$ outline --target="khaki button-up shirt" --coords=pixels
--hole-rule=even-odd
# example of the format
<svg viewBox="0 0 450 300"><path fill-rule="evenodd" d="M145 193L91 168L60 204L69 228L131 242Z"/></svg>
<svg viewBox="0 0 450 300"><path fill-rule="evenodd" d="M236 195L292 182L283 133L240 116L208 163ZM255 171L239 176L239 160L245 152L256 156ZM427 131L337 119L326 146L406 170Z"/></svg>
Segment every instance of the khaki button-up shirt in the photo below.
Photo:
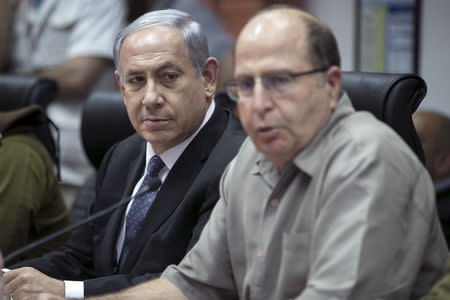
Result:
<svg viewBox="0 0 450 300"><path fill-rule="evenodd" d="M354 112L348 97L343 95L332 117L307 148L297 155L288 169L292 174L284 172L282 176L268 159L257 152L250 140L246 141L235 159L222 177L221 196L199 241L179 265L170 267L161 275L176 285L190 299L333 299L381 299L385 300L416 299L425 294L443 274L447 259L447 248L437 219L432 182L422 164L403 141L393 131L366 112ZM279 181L287 186L280 198L270 196L273 190L280 187Z"/></svg>

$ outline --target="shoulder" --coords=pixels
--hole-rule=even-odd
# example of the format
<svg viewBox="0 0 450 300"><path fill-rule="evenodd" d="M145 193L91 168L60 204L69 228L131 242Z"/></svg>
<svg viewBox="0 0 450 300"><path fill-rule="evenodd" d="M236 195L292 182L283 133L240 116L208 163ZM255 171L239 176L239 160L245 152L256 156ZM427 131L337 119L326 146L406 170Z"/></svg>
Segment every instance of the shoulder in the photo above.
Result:
<svg viewBox="0 0 450 300"><path fill-rule="evenodd" d="M113 6L110 0L79 0L75 1L69 0L53 0L57 5L52 13L55 14L72 15L80 17L88 13L92 14L96 14L107 11L111 12L124 10L125 8L123 1L116 1Z"/></svg>
<svg viewBox="0 0 450 300"><path fill-rule="evenodd" d="M229 165L227 169L226 174L232 173L233 175L224 180L231 180L234 178L238 178L243 179L249 174L256 172L258 162L266 159L262 154L257 151L254 145L249 137L246 137L243 141L235 156Z"/></svg>
<svg viewBox="0 0 450 300"><path fill-rule="evenodd" d="M113 163L118 165L123 164L129 162L130 158L136 157L145 151L145 140L139 135L136 133L123 140L118 142L111 147L107 152L103 158L101 165L105 165Z"/></svg>
<svg viewBox="0 0 450 300"><path fill-rule="evenodd" d="M339 121L331 130L325 141L326 145L324 148L337 153L330 153L330 155L335 155L341 153L348 156L349 161L359 158L368 161L379 161L393 168L399 173L408 173L412 172L417 173L423 171L423 166L415 154L397 133L386 124L378 120L368 112L355 112Z"/></svg>
<svg viewBox="0 0 450 300"><path fill-rule="evenodd" d="M30 134L14 134L0 139L0 160L8 166L16 166L22 165L34 168L38 167L44 169L48 166L52 166L52 161L50 156L43 145L39 141L36 137Z"/></svg>

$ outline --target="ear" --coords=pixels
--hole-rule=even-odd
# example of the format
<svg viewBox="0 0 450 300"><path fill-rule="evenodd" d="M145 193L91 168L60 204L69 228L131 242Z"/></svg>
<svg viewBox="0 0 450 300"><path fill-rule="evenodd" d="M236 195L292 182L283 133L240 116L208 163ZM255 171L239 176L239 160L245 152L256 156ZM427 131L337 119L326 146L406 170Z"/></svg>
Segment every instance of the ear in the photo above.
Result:
<svg viewBox="0 0 450 300"><path fill-rule="evenodd" d="M216 90L219 67L218 61L214 58L213 57L209 57L205 62L202 70L202 74L201 74L204 84L205 90L205 94L208 99L211 99L214 94Z"/></svg>
<svg viewBox="0 0 450 300"><path fill-rule="evenodd" d="M446 153L444 154L442 154L440 158L439 156L437 167L436 165L436 176L441 179L445 179L449 177L450 175L450 154Z"/></svg>
<svg viewBox="0 0 450 300"><path fill-rule="evenodd" d="M122 95L123 96L124 96L124 86L122 82L120 72L116 70L115 69L114 76L115 80L117 84ZM122 98L126 99L125 98L125 97Z"/></svg>
<svg viewBox="0 0 450 300"><path fill-rule="evenodd" d="M342 87L342 73L339 67L337 66L332 66L327 70L326 84L328 88L328 91L330 99L330 107L333 111L334 110L341 95Z"/></svg>

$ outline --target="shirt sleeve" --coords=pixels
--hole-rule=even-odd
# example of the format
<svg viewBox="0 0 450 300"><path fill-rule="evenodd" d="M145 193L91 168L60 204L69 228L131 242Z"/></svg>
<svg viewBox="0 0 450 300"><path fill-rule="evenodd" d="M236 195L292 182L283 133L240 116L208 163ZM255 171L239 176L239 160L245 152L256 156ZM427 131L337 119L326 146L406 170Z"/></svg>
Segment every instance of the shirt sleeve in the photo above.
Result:
<svg viewBox="0 0 450 300"><path fill-rule="evenodd" d="M201 235L199 240L178 266L172 265L165 270L161 277L171 282L179 288L188 299L233 299L237 298L237 293L235 288L229 255L229 251L226 232L227 222L227 208L226 197L224 197L223 188L227 171L225 171L220 187L221 197L214 208L210 218Z"/></svg>
<svg viewBox="0 0 450 300"><path fill-rule="evenodd" d="M81 281L64 281L65 289L65 298L83 299L84 297L84 283Z"/></svg>
<svg viewBox="0 0 450 300"><path fill-rule="evenodd" d="M126 10L124 5L124 1L96 0L84 1L86 5L72 29L69 36L67 53L68 57L85 56L98 56L108 58L112 58L112 50L115 37L119 30L123 28L125 24L125 14Z"/></svg>
<svg viewBox="0 0 450 300"><path fill-rule="evenodd" d="M33 218L39 212L39 208L45 195L46 177L46 166L44 162L41 158L27 142L26 138L12 136L1 140L0 151L0 217L2 224L0 238L0 249L7 253L24 245L29 241ZM30 143L33 141L29 138Z"/></svg>

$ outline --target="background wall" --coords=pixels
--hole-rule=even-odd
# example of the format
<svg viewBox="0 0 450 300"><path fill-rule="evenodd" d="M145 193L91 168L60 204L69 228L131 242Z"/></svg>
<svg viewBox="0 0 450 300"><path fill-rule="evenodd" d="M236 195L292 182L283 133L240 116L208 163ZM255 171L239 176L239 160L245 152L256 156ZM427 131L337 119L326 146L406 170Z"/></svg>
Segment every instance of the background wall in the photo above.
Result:
<svg viewBox="0 0 450 300"><path fill-rule="evenodd" d="M450 116L450 4L450 0L422 0L420 39L419 74L427 81L428 92L419 109L428 109L440 111ZM356 0L302 0L303 8L307 11L316 16L329 26L334 32L338 41L342 58L342 70L347 71L354 70L355 30L355 14Z"/></svg>

